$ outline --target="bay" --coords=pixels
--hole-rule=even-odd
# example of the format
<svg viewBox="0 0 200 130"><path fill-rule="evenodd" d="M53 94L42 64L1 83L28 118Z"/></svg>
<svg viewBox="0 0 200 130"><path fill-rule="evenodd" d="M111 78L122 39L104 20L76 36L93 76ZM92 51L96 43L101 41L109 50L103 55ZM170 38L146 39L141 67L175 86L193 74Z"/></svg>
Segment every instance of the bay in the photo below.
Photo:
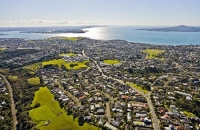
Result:
<svg viewBox="0 0 200 130"><path fill-rule="evenodd" d="M44 39L52 37L60 36L67 37L79 37L79 36L83 37L87 37L92 39L109 40L117 39L124 40L131 42L144 43L152 44L165 45L188 45L192 44L196 45L200 45L200 32L161 32L155 31L137 30L135 29L144 28L144 27L123 26L122 26L111 26L107 27L101 27L85 28L86 33L64 33L50 34L30 33L20 33L17 31L2 32L0 33L7 34L9 35L0 35L0 38L20 38L36 40L37 39Z"/></svg>

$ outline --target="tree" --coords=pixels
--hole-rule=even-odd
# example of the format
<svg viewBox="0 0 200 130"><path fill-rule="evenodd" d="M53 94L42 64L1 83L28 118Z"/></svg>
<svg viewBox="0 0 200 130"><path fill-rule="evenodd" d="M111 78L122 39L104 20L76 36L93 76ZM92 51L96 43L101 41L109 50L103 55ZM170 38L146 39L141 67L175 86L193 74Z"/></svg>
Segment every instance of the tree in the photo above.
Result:
<svg viewBox="0 0 200 130"><path fill-rule="evenodd" d="M79 116L78 121L79 126L83 126L84 124L84 118L81 114L81 116Z"/></svg>

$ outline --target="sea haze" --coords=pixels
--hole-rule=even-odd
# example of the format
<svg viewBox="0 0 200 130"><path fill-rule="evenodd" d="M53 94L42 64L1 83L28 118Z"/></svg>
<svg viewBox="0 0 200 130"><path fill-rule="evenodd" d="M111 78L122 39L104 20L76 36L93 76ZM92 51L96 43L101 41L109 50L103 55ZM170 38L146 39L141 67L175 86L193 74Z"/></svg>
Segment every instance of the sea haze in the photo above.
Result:
<svg viewBox="0 0 200 130"><path fill-rule="evenodd" d="M0 35L0 38L15 38L36 39L45 39L51 37L59 36L70 37L77 37L79 36L86 37L94 39L107 40L119 39L124 40L131 42L144 43L152 44L167 45L187 45L191 44L200 45L200 32L168 32L154 31L142 30L138 30L136 29L147 28L151 28L149 27L143 27L123 26L111 26L107 27L92 27L86 28L88 27L77 28L82 30L86 32L84 33L74 33L68 32L70 33L61 32L61 33L57 31L56 33L35 33L30 31L30 29L28 30L23 30L24 32L20 33L22 31L18 30L11 30L7 31L3 30L0 29L2 34L9 34L7 35ZM26 32L25 31L29 31L29 33L24 33ZM151 27L154 28L156 27Z"/></svg>

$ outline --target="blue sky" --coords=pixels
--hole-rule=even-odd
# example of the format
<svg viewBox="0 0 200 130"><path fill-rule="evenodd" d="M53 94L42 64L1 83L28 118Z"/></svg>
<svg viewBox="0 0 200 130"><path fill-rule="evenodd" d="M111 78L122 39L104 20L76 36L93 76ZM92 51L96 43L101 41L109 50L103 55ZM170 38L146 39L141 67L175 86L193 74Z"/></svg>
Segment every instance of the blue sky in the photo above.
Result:
<svg viewBox="0 0 200 130"><path fill-rule="evenodd" d="M200 26L200 0L0 0L0 27L7 26L53 26L57 25L61 26L78 25L128 25L139 26L143 25L148 26L170 26L181 25Z"/></svg>

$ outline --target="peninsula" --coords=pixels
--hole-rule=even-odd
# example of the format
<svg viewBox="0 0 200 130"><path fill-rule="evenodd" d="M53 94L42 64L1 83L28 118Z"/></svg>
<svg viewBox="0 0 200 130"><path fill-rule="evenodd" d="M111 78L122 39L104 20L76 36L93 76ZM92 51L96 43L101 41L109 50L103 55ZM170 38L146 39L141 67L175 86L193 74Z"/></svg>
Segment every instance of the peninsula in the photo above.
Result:
<svg viewBox="0 0 200 130"><path fill-rule="evenodd" d="M140 30L155 31L170 32L200 32L200 27L194 27L182 25L173 27L159 28L154 28L142 29L138 29L136 30Z"/></svg>

